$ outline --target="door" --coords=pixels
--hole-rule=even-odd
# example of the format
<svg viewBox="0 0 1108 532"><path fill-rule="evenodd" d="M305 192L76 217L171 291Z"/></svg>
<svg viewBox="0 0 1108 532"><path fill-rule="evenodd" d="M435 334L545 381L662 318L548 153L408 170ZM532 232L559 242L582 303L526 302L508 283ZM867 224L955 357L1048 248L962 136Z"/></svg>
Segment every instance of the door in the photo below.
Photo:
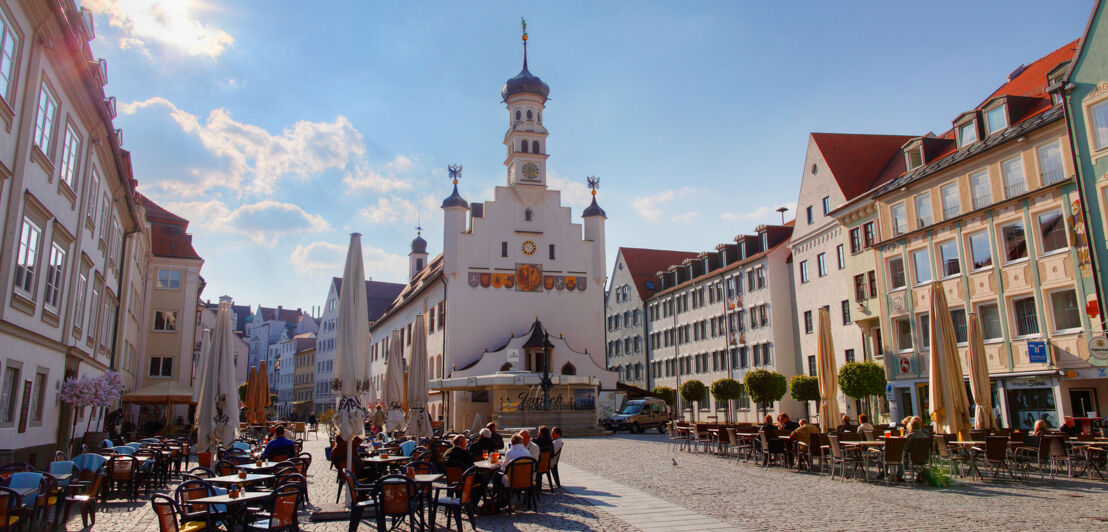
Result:
<svg viewBox="0 0 1108 532"><path fill-rule="evenodd" d="M899 400L897 403L897 409L896 418L891 421L899 424L903 418L913 415L911 392L910 388L905 387L903 388L898 388L899 392Z"/></svg>
<svg viewBox="0 0 1108 532"><path fill-rule="evenodd" d="M1092 417L1092 415L1099 415L1100 410L1097 404L1096 389L1071 389L1069 393L1071 408L1073 417Z"/></svg>
<svg viewBox="0 0 1108 532"><path fill-rule="evenodd" d="M931 423L929 412L929 383L917 383L916 387L918 410L918 414L921 418L924 425L930 425Z"/></svg>

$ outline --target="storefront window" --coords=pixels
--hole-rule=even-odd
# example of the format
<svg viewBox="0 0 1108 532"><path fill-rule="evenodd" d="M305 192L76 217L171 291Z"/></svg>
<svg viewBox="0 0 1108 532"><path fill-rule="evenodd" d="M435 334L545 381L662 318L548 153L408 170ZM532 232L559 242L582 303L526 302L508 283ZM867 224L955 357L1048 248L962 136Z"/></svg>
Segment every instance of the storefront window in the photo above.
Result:
<svg viewBox="0 0 1108 532"><path fill-rule="evenodd" d="M1048 386L1009 389L1008 396L1009 417L1013 428L1022 430L1032 429L1035 421L1042 419L1046 421L1049 427L1058 427L1058 422L1054 394L1052 388ZM1036 384L1034 383L1020 383L1021 386Z"/></svg>

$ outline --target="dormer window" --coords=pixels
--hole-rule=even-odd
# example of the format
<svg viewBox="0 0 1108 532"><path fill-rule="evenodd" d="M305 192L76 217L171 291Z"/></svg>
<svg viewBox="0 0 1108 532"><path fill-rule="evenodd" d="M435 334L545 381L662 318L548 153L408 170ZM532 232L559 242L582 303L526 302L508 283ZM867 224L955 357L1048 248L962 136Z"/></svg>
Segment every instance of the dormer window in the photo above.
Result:
<svg viewBox="0 0 1108 532"><path fill-rule="evenodd" d="M977 135L975 121L971 121L958 127L958 143L959 147L964 147L976 141L977 139Z"/></svg>
<svg viewBox="0 0 1108 532"><path fill-rule="evenodd" d="M986 111L984 115L987 135L990 135L1001 130L1005 129L1008 125L1006 110L1006 105L1002 105Z"/></svg>
<svg viewBox="0 0 1108 532"><path fill-rule="evenodd" d="M906 160L907 170L910 171L922 166L923 162L923 158L922 147L917 146L906 151Z"/></svg>

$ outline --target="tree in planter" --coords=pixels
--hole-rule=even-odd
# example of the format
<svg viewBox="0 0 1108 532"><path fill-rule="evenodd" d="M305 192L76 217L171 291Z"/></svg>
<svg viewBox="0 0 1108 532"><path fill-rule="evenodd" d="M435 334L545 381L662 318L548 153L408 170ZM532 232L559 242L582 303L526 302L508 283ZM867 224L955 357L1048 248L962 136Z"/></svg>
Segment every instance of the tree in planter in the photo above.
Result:
<svg viewBox="0 0 1108 532"><path fill-rule="evenodd" d="M238 396L241 403L245 403L247 388L247 384L243 382L238 388Z"/></svg>
<svg viewBox="0 0 1108 532"><path fill-rule="evenodd" d="M838 376L838 384L844 395L853 399L858 400L880 395L884 393L886 384L885 371L881 365L871 361L863 362L847 362L840 368ZM866 401L867 409L868 411L868 401Z"/></svg>
<svg viewBox="0 0 1108 532"><path fill-rule="evenodd" d="M795 400L804 403L805 407L805 414L808 418L808 401L816 401L818 412L820 398L819 393L818 378L802 375L796 375L789 381L789 389L790 397Z"/></svg>
<svg viewBox="0 0 1108 532"><path fill-rule="evenodd" d="M692 412L694 422L696 419L696 408L692 407L693 403L703 401L706 388L704 384L698 380L694 379L684 382L680 387L680 394L684 401L689 405Z"/></svg>
<svg viewBox="0 0 1108 532"><path fill-rule="evenodd" d="M728 378L722 378L713 382L710 388L710 392L717 401L717 405L722 404L728 405L726 417L727 422L730 422L730 401L736 400L741 396L743 389L743 385L734 379Z"/></svg>
<svg viewBox="0 0 1108 532"><path fill-rule="evenodd" d="M653 393L657 395L671 408L673 407L675 396L675 391L671 388L664 386L657 386L652 389Z"/></svg>
<svg viewBox="0 0 1108 532"><path fill-rule="evenodd" d="M744 379L744 387L751 400L762 407L762 415L764 416L770 404L783 398L787 390L787 381L784 375L763 369L756 369L747 373Z"/></svg>

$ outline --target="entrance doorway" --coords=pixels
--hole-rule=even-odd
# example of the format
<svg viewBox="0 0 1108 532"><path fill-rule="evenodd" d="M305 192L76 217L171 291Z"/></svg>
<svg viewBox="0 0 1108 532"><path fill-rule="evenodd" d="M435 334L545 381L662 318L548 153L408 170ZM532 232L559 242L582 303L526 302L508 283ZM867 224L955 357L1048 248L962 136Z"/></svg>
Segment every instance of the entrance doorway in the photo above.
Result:
<svg viewBox="0 0 1108 532"><path fill-rule="evenodd" d="M1070 403L1073 417L1090 417L1089 412L1100 415L1100 410L1097 403L1096 389L1071 389L1069 392Z"/></svg>
<svg viewBox="0 0 1108 532"><path fill-rule="evenodd" d="M916 389L919 415L922 420L924 425L930 425L931 423L929 412L929 383L916 383Z"/></svg>

